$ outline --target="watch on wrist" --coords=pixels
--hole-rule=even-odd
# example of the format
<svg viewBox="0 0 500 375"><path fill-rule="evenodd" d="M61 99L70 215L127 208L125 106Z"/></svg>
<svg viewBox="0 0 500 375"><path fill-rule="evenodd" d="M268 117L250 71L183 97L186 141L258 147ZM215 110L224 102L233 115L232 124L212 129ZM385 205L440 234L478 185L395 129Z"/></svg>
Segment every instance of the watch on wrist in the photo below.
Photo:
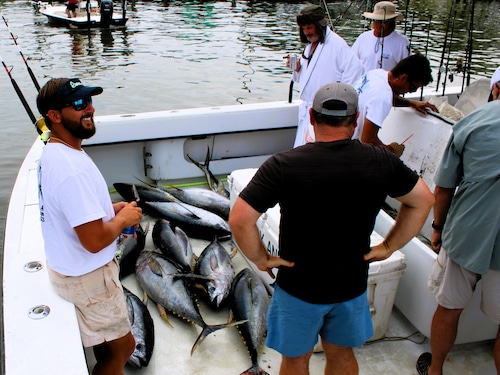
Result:
<svg viewBox="0 0 500 375"><path fill-rule="evenodd" d="M439 225L435 224L434 220L433 220L431 225L434 230L438 231L442 231L444 227L444 225Z"/></svg>

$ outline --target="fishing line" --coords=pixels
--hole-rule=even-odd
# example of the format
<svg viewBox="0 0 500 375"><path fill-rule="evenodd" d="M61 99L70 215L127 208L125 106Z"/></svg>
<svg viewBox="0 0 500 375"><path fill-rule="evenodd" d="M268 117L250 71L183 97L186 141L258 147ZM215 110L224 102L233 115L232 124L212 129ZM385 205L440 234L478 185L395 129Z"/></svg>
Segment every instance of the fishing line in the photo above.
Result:
<svg viewBox="0 0 500 375"><path fill-rule="evenodd" d="M22 58L26 66L30 76L38 92L39 90L40 92L40 86L32 70L29 66L27 60L22 52L20 47L17 42L17 39L13 34L9 26L6 18L4 17L3 12L0 11L1 16L7 28L8 29L12 39L17 47Z"/></svg>

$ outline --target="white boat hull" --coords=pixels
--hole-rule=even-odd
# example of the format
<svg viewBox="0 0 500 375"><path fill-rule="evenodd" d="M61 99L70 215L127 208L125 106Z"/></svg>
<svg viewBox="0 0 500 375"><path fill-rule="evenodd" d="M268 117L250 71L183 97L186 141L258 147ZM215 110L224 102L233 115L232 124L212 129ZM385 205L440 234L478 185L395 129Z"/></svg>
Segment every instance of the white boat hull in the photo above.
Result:
<svg viewBox="0 0 500 375"><path fill-rule="evenodd" d="M92 157L103 174L111 191L115 182L138 183L137 177L159 185L197 184L206 181L203 172L189 161L187 154L203 164L208 147L211 155L210 170L220 179L226 178L233 170L258 167L271 154L292 147L296 129L299 103L274 102L268 103L96 117L97 135L83 143L85 150ZM54 293L48 280L39 218L36 164L44 144L36 140L21 167L11 196L5 230L3 284L5 363L5 374L12 375L33 373L68 374L87 374L92 366L92 355L82 349L73 306ZM164 374L166 369L175 374L199 374L241 373L250 366L247 352L236 330L225 330L209 337L191 357L189 350L199 332L197 328L172 318L175 328L170 328L161 320L151 301L149 307L155 321L157 342L150 367L140 370L145 374ZM417 329L428 336L435 301L425 285L434 254L422 241L415 239L402 250L407 258L407 267L399 284L396 305ZM386 135L393 140L401 141L414 131L414 135L406 144L405 156L419 168L426 162L426 172L436 165L417 157L422 137L437 126L442 131L443 123L435 117L410 114L407 109L396 109L391 116L404 116L394 134ZM492 338L496 330L482 321L476 299L466 312L459 329L459 342L470 342ZM270 373L277 373L280 359L279 354L269 349L265 349L260 361ZM378 218L375 230L383 236L392 224L392 219L382 211ZM123 281L124 285L138 295L143 296L135 278L132 274ZM227 319L227 311L218 314L205 310L208 319L219 323ZM321 357L313 357L311 373L321 373L324 362ZM241 254L236 262L238 268L249 266ZM41 306L49 306L50 312L45 315ZM127 368L127 373L135 372Z"/></svg>

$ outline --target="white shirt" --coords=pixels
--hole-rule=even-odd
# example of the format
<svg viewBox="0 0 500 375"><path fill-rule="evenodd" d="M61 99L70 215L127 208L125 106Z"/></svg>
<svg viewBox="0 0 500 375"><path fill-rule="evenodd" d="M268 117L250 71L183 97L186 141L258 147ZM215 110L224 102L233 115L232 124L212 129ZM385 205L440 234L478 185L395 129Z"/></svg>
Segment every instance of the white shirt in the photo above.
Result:
<svg viewBox="0 0 500 375"><path fill-rule="evenodd" d="M366 118L374 124L381 128L385 119L389 114L393 104L393 92L388 82L388 71L381 69L376 69L368 72L361 77L353 86L356 90L358 94L358 108L360 112L357 122L357 126L351 139L360 139L363 129L364 122Z"/></svg>
<svg viewBox="0 0 500 375"><path fill-rule="evenodd" d="M50 267L59 273L69 276L76 276L88 273L106 264L114 258L116 250L116 241L97 253L91 253L82 246L74 228L78 226L101 218L106 222L115 216L112 203L105 180L92 160L85 152L72 149L62 144L49 142L45 147L38 165L39 197L40 216L47 260Z"/></svg>
<svg viewBox="0 0 500 375"><path fill-rule="evenodd" d="M402 35L395 31L385 37L376 37L373 30L368 30L358 36L352 47L352 51L356 55L363 65L365 73L373 69L377 69L381 68L388 71L392 69L399 61L410 55L409 45L409 41L406 36Z"/></svg>

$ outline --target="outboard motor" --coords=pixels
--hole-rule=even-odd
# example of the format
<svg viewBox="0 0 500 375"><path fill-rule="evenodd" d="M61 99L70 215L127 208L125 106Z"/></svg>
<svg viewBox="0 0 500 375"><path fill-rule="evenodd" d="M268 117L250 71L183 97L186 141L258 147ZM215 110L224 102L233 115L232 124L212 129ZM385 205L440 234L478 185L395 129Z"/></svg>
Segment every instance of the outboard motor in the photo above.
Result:
<svg viewBox="0 0 500 375"><path fill-rule="evenodd" d="M100 10L101 18L101 26L104 27L109 27L111 23L112 19L113 11L113 1L111 0L101 0Z"/></svg>

